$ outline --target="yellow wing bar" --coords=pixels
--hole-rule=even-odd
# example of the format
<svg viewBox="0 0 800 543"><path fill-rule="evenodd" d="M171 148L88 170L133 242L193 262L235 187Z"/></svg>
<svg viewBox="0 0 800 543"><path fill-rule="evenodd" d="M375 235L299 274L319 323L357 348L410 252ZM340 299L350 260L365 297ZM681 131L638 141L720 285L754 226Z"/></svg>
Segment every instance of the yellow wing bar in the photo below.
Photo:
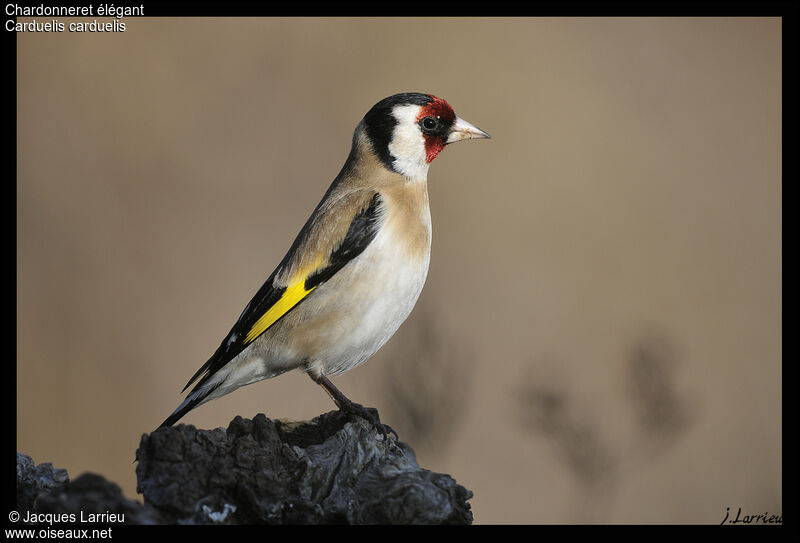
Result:
<svg viewBox="0 0 800 543"><path fill-rule="evenodd" d="M286 288L281 298L262 316L258 320L249 331L244 340L245 345L250 343L260 335L311 292L317 287L315 286L308 290L304 287L305 280L303 279Z"/></svg>

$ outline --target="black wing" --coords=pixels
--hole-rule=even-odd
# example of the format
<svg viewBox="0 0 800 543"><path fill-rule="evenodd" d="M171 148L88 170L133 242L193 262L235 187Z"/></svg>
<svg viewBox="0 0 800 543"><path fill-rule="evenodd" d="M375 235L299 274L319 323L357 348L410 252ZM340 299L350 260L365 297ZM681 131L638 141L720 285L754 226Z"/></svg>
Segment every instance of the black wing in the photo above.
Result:
<svg viewBox="0 0 800 543"><path fill-rule="evenodd" d="M310 218L278 267L261 287L245 308L239 318L213 355L209 359L189 380L182 392L203 375L200 380L191 391L190 395L199 390L208 379L250 345L256 338L252 333L257 323L287 295L287 287L276 287L274 283L275 277L291 260L295 252L303 243L314 225ZM379 228L381 201L380 193L375 192L367 207L362 209L354 216L342 241L329 255L325 264L308 274L304 281L304 293L300 299L282 311L272 324L300 305L311 291L332 277L348 263L362 253L374 238ZM199 397L185 403L161 425L168 426L173 424L203 399ZM266 326L258 335L266 331Z"/></svg>

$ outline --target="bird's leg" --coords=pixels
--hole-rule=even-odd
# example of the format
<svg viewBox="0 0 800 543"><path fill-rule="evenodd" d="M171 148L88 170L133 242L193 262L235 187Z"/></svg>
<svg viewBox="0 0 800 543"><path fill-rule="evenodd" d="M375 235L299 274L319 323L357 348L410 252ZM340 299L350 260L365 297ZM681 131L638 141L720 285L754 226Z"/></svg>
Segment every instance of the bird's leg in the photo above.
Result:
<svg viewBox="0 0 800 543"><path fill-rule="evenodd" d="M365 407L350 400L324 375L316 375L312 372L308 372L309 377L326 391L340 410L351 415L356 415L368 421L381 433L386 437L391 433L398 439L398 434L389 426L381 423L376 409Z"/></svg>

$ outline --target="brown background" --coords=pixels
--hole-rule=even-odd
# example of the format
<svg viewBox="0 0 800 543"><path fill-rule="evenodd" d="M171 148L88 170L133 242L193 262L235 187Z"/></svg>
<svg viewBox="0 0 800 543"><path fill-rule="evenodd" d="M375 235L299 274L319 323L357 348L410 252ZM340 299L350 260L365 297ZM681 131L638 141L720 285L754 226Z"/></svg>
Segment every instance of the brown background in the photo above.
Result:
<svg viewBox="0 0 800 543"><path fill-rule="evenodd" d="M416 450L422 467L450 474L476 494L471 502L477 523L720 523L727 508L781 514L781 20L776 18L618 19L413 19L130 19L123 34L20 34L18 40L18 327L17 450L68 469L73 478L88 469L106 475L135 498L133 454L142 433L151 431L181 401L180 389L216 346L284 252L346 158L354 126L375 101L400 91L424 91L446 98L462 117L489 132L494 139L448 146L429 172L434 234L431 272L417 308L396 337L370 361L335 381L354 400L374 406ZM243 388L189 414L184 421L205 428L224 426L235 415L304 419L334 408L326 394L300 373Z"/></svg>

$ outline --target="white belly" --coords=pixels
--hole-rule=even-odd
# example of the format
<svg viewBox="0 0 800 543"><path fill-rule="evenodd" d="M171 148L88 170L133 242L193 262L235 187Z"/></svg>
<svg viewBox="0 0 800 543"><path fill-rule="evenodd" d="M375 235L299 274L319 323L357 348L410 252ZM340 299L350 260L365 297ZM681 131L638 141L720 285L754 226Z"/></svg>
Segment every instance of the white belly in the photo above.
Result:
<svg viewBox="0 0 800 543"><path fill-rule="evenodd" d="M339 322L330 328L331 333L315 358L309 361L309 368L327 375L336 375L349 370L368 359L387 342L410 314L422 290L429 268L429 251L422 259L412 256L402 247L390 242L392 238L388 227L381 232L348 271L359 277L358 287L352 290L352 304L346 304L342 311L337 311ZM330 287L337 288L333 281Z"/></svg>
<svg viewBox="0 0 800 543"><path fill-rule="evenodd" d="M366 361L388 341L411 312L422 290L428 271L430 256L430 213L426 204L419 211L418 222L390 214L374 239L362 253L319 287L294 310L278 321L249 347L214 375L207 386L214 389L204 401L223 395L243 385L279 375L292 369L299 368L313 373L334 376L347 371ZM425 232L423 245L411 245L400 242L404 221L414 223L417 231Z"/></svg>

